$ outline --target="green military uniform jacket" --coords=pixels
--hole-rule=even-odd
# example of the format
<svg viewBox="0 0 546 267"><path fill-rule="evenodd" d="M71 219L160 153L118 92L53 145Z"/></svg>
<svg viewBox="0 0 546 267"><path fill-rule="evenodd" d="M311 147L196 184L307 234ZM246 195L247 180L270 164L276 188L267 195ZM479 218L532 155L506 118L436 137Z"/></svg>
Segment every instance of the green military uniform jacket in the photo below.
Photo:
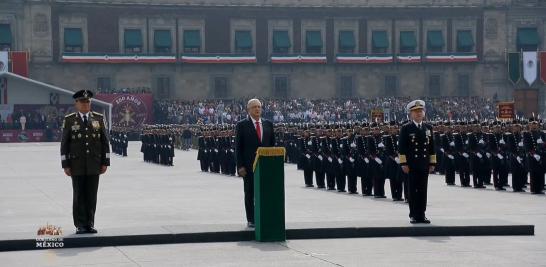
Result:
<svg viewBox="0 0 546 267"><path fill-rule="evenodd" d="M110 151L108 138L103 115L95 112L90 112L88 116L88 125L85 125L78 112L66 115L63 122L62 131L61 148L60 148L62 168L70 168L73 176L99 175L101 166L110 166Z"/></svg>

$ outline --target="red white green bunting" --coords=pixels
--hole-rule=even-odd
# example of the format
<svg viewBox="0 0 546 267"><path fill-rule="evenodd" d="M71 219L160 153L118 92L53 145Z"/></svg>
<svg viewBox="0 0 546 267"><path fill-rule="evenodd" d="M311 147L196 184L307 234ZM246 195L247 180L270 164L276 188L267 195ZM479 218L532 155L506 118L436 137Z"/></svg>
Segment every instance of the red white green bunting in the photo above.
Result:
<svg viewBox="0 0 546 267"><path fill-rule="evenodd" d="M383 55L373 55L351 54L338 54L336 57L336 61L337 63L354 64L372 64L377 63L381 64L382 63L392 63L393 61L393 56L389 54Z"/></svg>
<svg viewBox="0 0 546 267"><path fill-rule="evenodd" d="M401 63L420 63L421 61L421 55L419 54L401 54L397 55L397 61Z"/></svg>
<svg viewBox="0 0 546 267"><path fill-rule="evenodd" d="M212 64L222 64L231 63L235 64L240 63L256 63L257 61L256 56L252 55L182 55L181 60L184 63L189 63Z"/></svg>
<svg viewBox="0 0 546 267"><path fill-rule="evenodd" d="M176 62L176 57L173 55L150 55L128 54L103 54L81 53L66 53L62 55L62 62L69 63L108 63L112 64L121 63L172 63Z"/></svg>
<svg viewBox="0 0 546 267"><path fill-rule="evenodd" d="M438 54L430 54L425 56L426 61L429 62L443 62L447 63L454 62L477 62L478 58L477 54L473 53L442 53Z"/></svg>
<svg viewBox="0 0 546 267"><path fill-rule="evenodd" d="M272 63L279 63L283 64L292 63L313 63L322 64L327 63L327 57L324 55L310 56L312 55L272 55L270 61Z"/></svg>

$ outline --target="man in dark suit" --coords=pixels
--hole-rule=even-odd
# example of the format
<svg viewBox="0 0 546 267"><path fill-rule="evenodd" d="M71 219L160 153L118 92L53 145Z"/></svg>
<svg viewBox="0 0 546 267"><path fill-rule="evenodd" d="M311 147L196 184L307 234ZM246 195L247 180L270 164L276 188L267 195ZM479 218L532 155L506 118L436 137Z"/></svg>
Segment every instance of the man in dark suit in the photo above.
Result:
<svg viewBox="0 0 546 267"><path fill-rule="evenodd" d="M107 132L102 114L91 111L90 99L93 95L92 92L85 90L77 91L73 96L77 112L66 115L62 128L63 130L60 150L62 167L66 175L72 177L73 197L73 218L76 229L76 234L93 233L98 233L94 226L94 219L96 207L98 186L99 182L99 175L105 173L110 163L110 150Z"/></svg>
<svg viewBox="0 0 546 267"><path fill-rule="evenodd" d="M275 146L275 136L272 122L261 118L262 108L261 102L257 99L250 99L247 104L248 117L238 122L236 126L236 137L235 141L236 159L237 168L239 176L243 177L245 198L245 207L248 227L254 227L254 180L253 165L258 147L270 147Z"/></svg>
<svg viewBox="0 0 546 267"><path fill-rule="evenodd" d="M408 193L410 212L410 223L431 223L425 216L427 201L428 174L433 172L436 161L436 157L434 148L433 131L432 126L423 122L425 115L425 102L421 100L414 100L408 104L406 108L410 116L410 121L400 128L399 145L399 159L403 172L408 174Z"/></svg>

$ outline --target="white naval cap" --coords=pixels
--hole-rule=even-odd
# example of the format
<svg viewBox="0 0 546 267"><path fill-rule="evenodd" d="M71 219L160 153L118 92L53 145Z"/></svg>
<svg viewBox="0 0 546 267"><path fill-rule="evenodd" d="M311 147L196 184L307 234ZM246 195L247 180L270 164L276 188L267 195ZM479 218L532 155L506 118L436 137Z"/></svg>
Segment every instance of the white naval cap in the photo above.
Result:
<svg viewBox="0 0 546 267"><path fill-rule="evenodd" d="M409 112L413 110L422 109L426 108L425 107L425 102L422 100L414 100L410 102L409 102L406 107L407 112Z"/></svg>

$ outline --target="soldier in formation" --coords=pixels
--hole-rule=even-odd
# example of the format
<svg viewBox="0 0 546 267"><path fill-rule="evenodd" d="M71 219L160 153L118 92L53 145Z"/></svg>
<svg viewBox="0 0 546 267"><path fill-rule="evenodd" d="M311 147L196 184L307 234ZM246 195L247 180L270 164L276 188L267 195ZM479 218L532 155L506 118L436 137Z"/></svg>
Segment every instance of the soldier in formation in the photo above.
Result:
<svg viewBox="0 0 546 267"><path fill-rule="evenodd" d="M175 137L176 129L171 125L144 125L141 136L141 151L143 154L144 161L167 166L173 166L175 143Z"/></svg>
<svg viewBox="0 0 546 267"><path fill-rule="evenodd" d="M125 157L127 157L128 139L128 135L129 129L127 128L114 126L111 131L110 134L111 138L110 139L110 143L112 148L112 152L118 155Z"/></svg>

